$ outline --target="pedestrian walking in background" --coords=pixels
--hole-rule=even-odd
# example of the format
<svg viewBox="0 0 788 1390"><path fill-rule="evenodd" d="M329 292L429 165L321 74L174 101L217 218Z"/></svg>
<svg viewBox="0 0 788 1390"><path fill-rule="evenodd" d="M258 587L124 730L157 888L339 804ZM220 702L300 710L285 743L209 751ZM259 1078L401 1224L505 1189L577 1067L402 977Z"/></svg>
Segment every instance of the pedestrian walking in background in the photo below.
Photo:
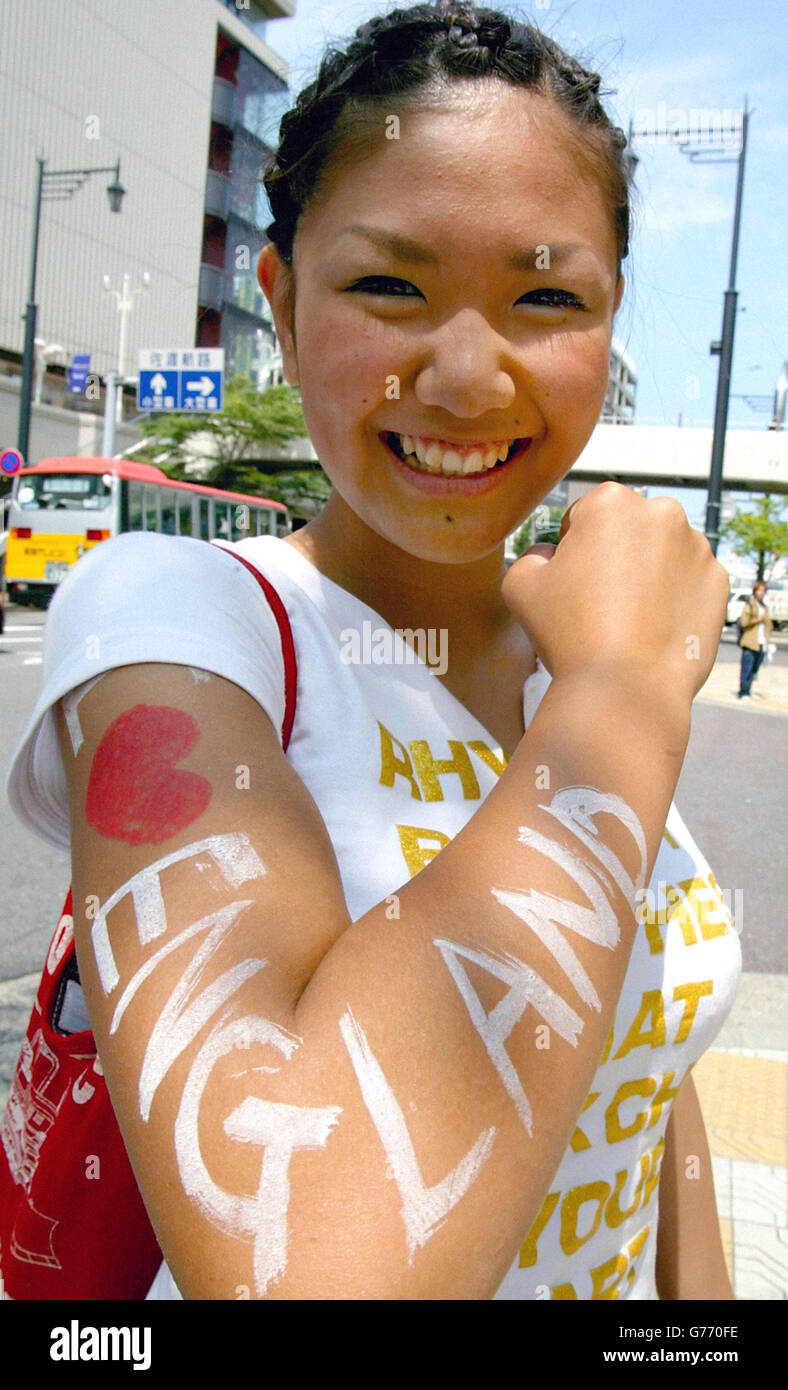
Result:
<svg viewBox="0 0 788 1390"><path fill-rule="evenodd" d="M741 648L740 685L738 699L751 698L751 687L766 654L772 627L772 620L765 602L767 587L764 581L758 579L753 586L752 597L745 604L740 617L741 635L739 644Z"/></svg>

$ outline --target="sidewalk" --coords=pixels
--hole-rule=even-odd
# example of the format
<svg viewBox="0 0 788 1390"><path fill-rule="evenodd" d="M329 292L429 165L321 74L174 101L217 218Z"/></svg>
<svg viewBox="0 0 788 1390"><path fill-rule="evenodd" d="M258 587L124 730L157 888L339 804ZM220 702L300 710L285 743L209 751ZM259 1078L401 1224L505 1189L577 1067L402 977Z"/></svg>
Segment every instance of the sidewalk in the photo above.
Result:
<svg viewBox="0 0 788 1390"><path fill-rule="evenodd" d="M717 661L706 683L696 698L700 700L730 705L749 711L764 711L788 714L788 667L774 663L763 662L751 689L752 699L738 700L739 663Z"/></svg>
<svg viewBox="0 0 788 1390"><path fill-rule="evenodd" d="M708 1133L724 1249L736 1296L743 1299L788 1300L788 1026L786 1022L788 983L785 976L744 973L734 1007L713 1048L700 1059L693 1073ZM744 713L788 714L788 668L764 661L752 686L752 700L738 700L739 662L717 662L698 696L699 701L734 706Z"/></svg>
<svg viewBox="0 0 788 1390"><path fill-rule="evenodd" d="M788 991L784 975L744 973L734 1006L713 1047L696 1064L693 1075L707 1129L724 1250L736 1296L741 1299L780 1300L788 1299L788 1040L785 1020Z"/></svg>

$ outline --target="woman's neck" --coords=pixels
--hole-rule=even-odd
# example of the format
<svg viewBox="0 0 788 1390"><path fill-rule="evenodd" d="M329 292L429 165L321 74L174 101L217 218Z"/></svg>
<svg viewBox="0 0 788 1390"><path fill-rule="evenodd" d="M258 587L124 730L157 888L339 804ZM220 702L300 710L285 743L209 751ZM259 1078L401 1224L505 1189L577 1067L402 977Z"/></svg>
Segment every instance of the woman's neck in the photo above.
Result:
<svg viewBox="0 0 788 1390"><path fill-rule="evenodd" d="M319 517L287 540L324 574L380 614L393 628L418 627L451 628L456 642L464 630L472 643L479 635L508 624L510 617L500 592L504 571L503 547L467 564L447 564L424 560L407 553L370 529L334 492Z"/></svg>

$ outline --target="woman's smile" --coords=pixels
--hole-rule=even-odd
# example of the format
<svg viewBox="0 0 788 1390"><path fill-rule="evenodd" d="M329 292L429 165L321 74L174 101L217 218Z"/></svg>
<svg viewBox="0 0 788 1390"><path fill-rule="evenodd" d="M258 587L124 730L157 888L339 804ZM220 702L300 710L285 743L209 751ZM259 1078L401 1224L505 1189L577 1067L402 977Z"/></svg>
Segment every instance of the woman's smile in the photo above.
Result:
<svg viewBox="0 0 788 1390"><path fill-rule="evenodd" d="M607 383L610 331L621 284L616 282L616 247L608 209L597 179L579 176L576 156L567 143L566 119L546 98L499 83L470 84L447 100L403 115L399 140L380 140L362 160L329 167L321 196L301 217L293 254L294 300L290 322L280 310L278 323L287 377L300 383L305 417L318 457L335 487L326 512L349 508L371 533L424 560L468 564L495 550L569 470L597 423ZM454 499L449 525L442 502Z"/></svg>
<svg viewBox="0 0 788 1390"><path fill-rule="evenodd" d="M449 441L402 435L387 431L379 435L389 456L393 456L398 470L410 485L425 493L438 496L473 496L488 492L499 484L503 476L515 466L515 460L523 457L531 445L531 438L488 442L476 441L469 446Z"/></svg>

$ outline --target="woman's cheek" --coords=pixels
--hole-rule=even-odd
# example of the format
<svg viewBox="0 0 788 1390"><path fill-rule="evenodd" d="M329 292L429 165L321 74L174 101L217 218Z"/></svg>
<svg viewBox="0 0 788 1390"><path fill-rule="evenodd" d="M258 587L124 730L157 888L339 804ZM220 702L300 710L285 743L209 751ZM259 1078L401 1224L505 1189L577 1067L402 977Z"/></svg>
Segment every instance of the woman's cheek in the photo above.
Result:
<svg viewBox="0 0 788 1390"><path fill-rule="evenodd" d="M573 350L561 355L558 360L554 359L550 382L548 387L553 405L560 401L570 407L580 426L585 414L590 413L596 416L601 409L606 393L609 371L609 344L606 338L593 347L587 340L581 344L583 350L579 352L576 345L572 345Z"/></svg>

